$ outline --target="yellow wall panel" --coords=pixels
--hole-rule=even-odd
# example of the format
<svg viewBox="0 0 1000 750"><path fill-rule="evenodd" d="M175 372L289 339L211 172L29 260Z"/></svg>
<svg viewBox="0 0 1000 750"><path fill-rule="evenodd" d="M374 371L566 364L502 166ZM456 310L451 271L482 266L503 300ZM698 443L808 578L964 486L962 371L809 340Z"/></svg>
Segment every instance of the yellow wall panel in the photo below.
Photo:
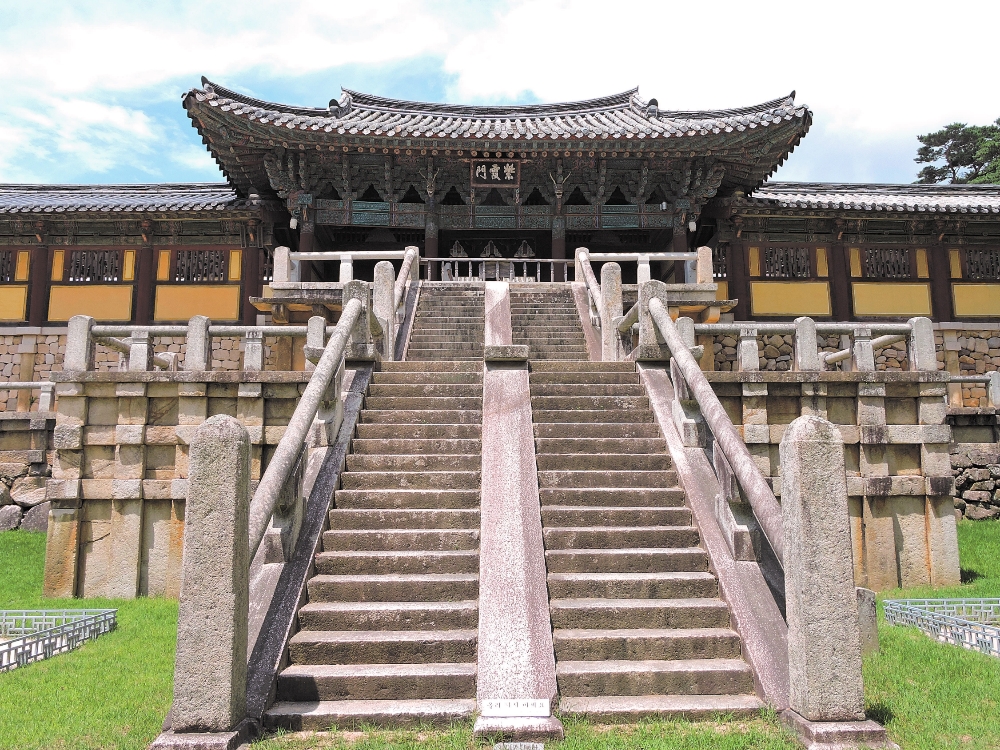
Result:
<svg viewBox="0 0 1000 750"><path fill-rule="evenodd" d="M170 250L160 250L158 254L157 269L157 275L156 277L158 281L167 281L170 277Z"/></svg>
<svg viewBox="0 0 1000 750"><path fill-rule="evenodd" d="M923 248L918 248L916 251L917 277L923 279L929 278L929 271L927 254L927 250Z"/></svg>
<svg viewBox="0 0 1000 750"><path fill-rule="evenodd" d="M931 297L929 284L923 283L855 282L852 286L855 316L931 316Z"/></svg>
<svg viewBox="0 0 1000 750"><path fill-rule="evenodd" d="M1000 284L957 284L952 287L953 292L955 315L959 317L1000 317Z"/></svg>
<svg viewBox="0 0 1000 750"><path fill-rule="evenodd" d="M830 316L831 310L829 282L785 281L751 282L752 314L792 317L797 316Z"/></svg>
<svg viewBox="0 0 1000 750"><path fill-rule="evenodd" d="M950 274L952 279L962 279L962 267L960 253L959 249L950 249L949 254Z"/></svg>
<svg viewBox="0 0 1000 750"><path fill-rule="evenodd" d="M861 277L862 273L860 248L853 247L849 249L850 272L852 277Z"/></svg>
<svg viewBox="0 0 1000 750"><path fill-rule="evenodd" d="M60 282L63 280L64 264L64 250L58 250L53 252L53 257L51 275L51 281Z"/></svg>
<svg viewBox="0 0 1000 750"><path fill-rule="evenodd" d="M728 281L717 281L717 289L716 300L728 300Z"/></svg>
<svg viewBox="0 0 1000 750"><path fill-rule="evenodd" d="M154 319L166 321L186 321L196 315L204 315L213 320L237 320L240 316L240 285L157 285L155 296Z"/></svg>
<svg viewBox="0 0 1000 750"><path fill-rule="evenodd" d="M0 321L9 322L17 322L24 321L26 317L27 286L6 286L0 286Z"/></svg>
<svg viewBox="0 0 1000 750"><path fill-rule="evenodd" d="M100 321L130 321L132 316L132 295L133 287L129 285L89 285L71 286L53 285L50 291L48 320L53 321L68 321L73 315L88 315Z"/></svg>
<svg viewBox="0 0 1000 750"><path fill-rule="evenodd" d="M133 250L126 250L124 254L123 272L122 279L125 281L130 281L134 280L134 273L136 252Z"/></svg>
<svg viewBox="0 0 1000 750"><path fill-rule="evenodd" d="M239 281L241 278L242 252L241 250L231 250L230 253L228 275L229 280L234 281Z"/></svg>
<svg viewBox="0 0 1000 750"><path fill-rule="evenodd" d="M17 255L15 273L15 280L20 281L24 281L28 280L29 268L29 262L30 260L28 251L19 251Z"/></svg>
<svg viewBox="0 0 1000 750"><path fill-rule="evenodd" d="M817 276L821 278L825 278L829 276L827 252L825 248L816 248L816 258Z"/></svg>
<svg viewBox="0 0 1000 750"><path fill-rule="evenodd" d="M760 249L757 247L751 247L749 250L749 272L751 277L760 277Z"/></svg>

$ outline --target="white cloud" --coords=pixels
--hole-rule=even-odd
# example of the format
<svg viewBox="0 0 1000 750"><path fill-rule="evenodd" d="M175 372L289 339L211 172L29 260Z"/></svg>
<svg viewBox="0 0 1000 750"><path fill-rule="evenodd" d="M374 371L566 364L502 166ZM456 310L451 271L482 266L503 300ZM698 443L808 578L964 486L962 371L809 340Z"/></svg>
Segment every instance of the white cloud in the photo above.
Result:
<svg viewBox="0 0 1000 750"><path fill-rule="evenodd" d="M825 180L821 169L834 169L842 180L914 173L912 162L889 165L879 154L913 154L916 135L956 120L986 124L1000 116L1000 89L993 80L995 64L989 44L965 44L956 52L937 5L923 0L843 0L837 3L717 0L711 4L650 0L615 4L602 0L516 0L488 3L477 0L386 0L377 4L345 0L147 3L90 0L87 4L52 1L6 9L0 46L0 181L32 175L110 173L123 163L155 177L167 162L184 167L203 180L213 166L177 125L152 111L168 101L180 109L179 89L196 84L201 73L221 82L243 78L286 80L352 64L377 68L429 56L444 59L438 86L450 80L449 99L460 101L492 101L531 98L552 101L594 97L639 85L643 96L656 97L663 109L727 108L754 104L797 89L799 100L812 106L817 117L814 137L802 145L785 172ZM996 0L957 0L949 4L949 16L987 29L1000 19ZM336 80L312 104L336 95Z"/></svg>

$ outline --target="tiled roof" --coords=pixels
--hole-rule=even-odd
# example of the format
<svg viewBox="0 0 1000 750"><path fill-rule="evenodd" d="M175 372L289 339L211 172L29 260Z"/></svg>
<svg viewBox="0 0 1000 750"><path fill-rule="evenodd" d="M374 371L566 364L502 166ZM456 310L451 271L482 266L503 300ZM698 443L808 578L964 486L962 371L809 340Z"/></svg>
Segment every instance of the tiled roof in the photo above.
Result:
<svg viewBox="0 0 1000 750"><path fill-rule="evenodd" d="M635 138L680 138L747 131L793 121L808 124L811 115L806 105L795 105L794 94L755 106L741 109L696 112L659 110L654 100L648 103L640 99L636 89L610 96L585 101L557 104L490 106L468 106L411 102L384 98L347 90L326 109L288 106L257 100L203 80L203 88L190 90L188 98L250 121L291 130L400 137L530 140L534 139L581 140Z"/></svg>
<svg viewBox="0 0 1000 750"><path fill-rule="evenodd" d="M781 207L848 210L943 213L1000 214L1000 185L849 184L829 183L785 183L775 182L766 184L752 193L747 203L757 206L776 205Z"/></svg>
<svg viewBox="0 0 1000 750"><path fill-rule="evenodd" d="M192 183L186 184L119 185L20 185L0 184L0 214L38 214L92 212L160 212L234 210L248 209L258 204L256 199L240 199L232 188L226 183Z"/></svg>

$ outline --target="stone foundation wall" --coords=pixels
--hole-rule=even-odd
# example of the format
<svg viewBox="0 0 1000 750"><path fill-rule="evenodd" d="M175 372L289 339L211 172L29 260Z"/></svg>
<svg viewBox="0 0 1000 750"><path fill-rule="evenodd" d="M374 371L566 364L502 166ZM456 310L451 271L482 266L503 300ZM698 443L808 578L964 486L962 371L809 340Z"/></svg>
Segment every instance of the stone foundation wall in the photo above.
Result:
<svg viewBox="0 0 1000 750"><path fill-rule="evenodd" d="M130 598L139 595L178 596L188 464L188 444L197 426L215 414L231 414L248 427L252 444L252 480L259 480L303 392L309 375L299 372L265 373L222 372L174 373L91 372L72 375L82 379L66 382L67 374L55 374L58 411L52 440L52 474L47 483L47 496L53 507L49 516L45 585L45 595Z"/></svg>
<svg viewBox="0 0 1000 750"><path fill-rule="evenodd" d="M761 472L768 479L780 500L781 491L780 441L788 424L801 415L813 414L829 420L839 428L844 444L856 583L876 591L901 587L957 584L959 575L950 451L951 428L947 422L947 387L942 375L931 373L878 372L874 373L836 372L813 373L771 372L749 374L716 372L707 376Z"/></svg>
<svg viewBox="0 0 1000 750"><path fill-rule="evenodd" d="M955 507L964 517L974 520L995 519L1000 518L1000 445L971 447L967 446L954 446L951 458L956 489Z"/></svg>
<svg viewBox="0 0 1000 750"><path fill-rule="evenodd" d="M964 328L956 324L941 324L935 334L939 366L954 375L979 375L1000 370L1000 324L977 324L973 327ZM989 406L986 389L980 384L966 384L961 384L960 397L956 385L952 406L977 407Z"/></svg>
<svg viewBox="0 0 1000 750"><path fill-rule="evenodd" d="M781 335L775 334L758 336L757 343L760 370L781 372L792 371L792 358L794 351L794 334ZM891 346L875 349L876 371L908 371L908 362L905 342L900 342ZM730 335L714 336L715 371L733 371L737 369L737 337ZM841 350L840 337L835 335L827 336L817 336L820 351L831 353ZM838 364L829 369L839 371L842 367Z"/></svg>
<svg viewBox="0 0 1000 750"><path fill-rule="evenodd" d="M46 482L52 458L52 433L56 416L51 413L0 412L0 531L22 528L33 531L46 531L49 505L46 501Z"/></svg>

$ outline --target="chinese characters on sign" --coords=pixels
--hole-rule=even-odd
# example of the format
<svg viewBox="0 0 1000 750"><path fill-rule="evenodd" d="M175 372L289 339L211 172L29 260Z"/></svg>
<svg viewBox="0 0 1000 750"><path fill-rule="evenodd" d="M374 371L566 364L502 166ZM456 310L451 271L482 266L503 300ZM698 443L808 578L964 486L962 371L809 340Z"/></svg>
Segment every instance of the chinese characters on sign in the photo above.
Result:
<svg viewBox="0 0 1000 750"><path fill-rule="evenodd" d="M472 160L471 164L472 174L472 187L507 187L514 188L519 186L520 172L519 174L520 163L515 160Z"/></svg>

